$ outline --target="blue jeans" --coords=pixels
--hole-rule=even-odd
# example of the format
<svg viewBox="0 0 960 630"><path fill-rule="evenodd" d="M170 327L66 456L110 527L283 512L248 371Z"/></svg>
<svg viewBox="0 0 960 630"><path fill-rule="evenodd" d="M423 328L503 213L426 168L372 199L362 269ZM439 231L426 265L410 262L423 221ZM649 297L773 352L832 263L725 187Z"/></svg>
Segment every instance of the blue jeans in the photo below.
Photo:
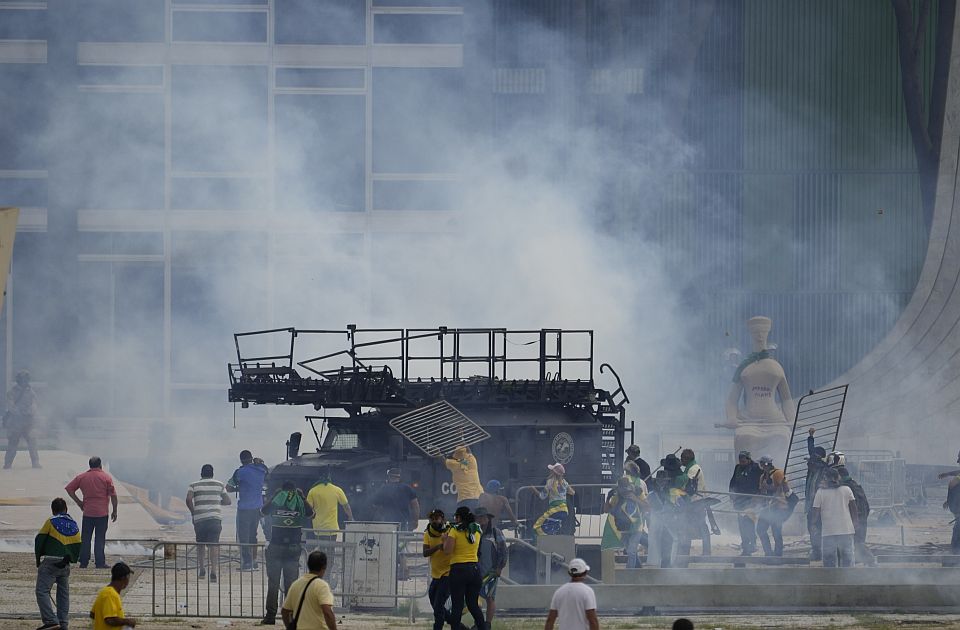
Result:
<svg viewBox="0 0 960 630"><path fill-rule="evenodd" d="M822 555L824 567L837 567L838 558L839 557L839 567L849 567L853 566L854 560L854 534L840 535L822 536Z"/></svg>
<svg viewBox="0 0 960 630"><path fill-rule="evenodd" d="M70 567L68 563L62 568L55 566L63 561L58 558L44 558L38 568L36 584L36 598L43 625L59 623L62 629L66 630L68 626L69 604L69 583ZM54 610L51 594L54 584L56 584L56 610Z"/></svg>
<svg viewBox="0 0 960 630"><path fill-rule="evenodd" d="M242 545L256 545L257 541L257 533L260 522L261 515L259 509L238 509L236 517L236 532L237 542ZM256 560L256 555L257 551L255 546L241 546L241 564L242 568L252 568Z"/></svg>
<svg viewBox="0 0 960 630"><path fill-rule="evenodd" d="M90 558L91 542L95 535L94 552L95 566L98 568L107 568L104 551L105 543L105 538L108 527L109 520L109 516L97 517L93 517L83 516L81 528L81 549L79 559L79 567L86 568Z"/></svg>
<svg viewBox="0 0 960 630"><path fill-rule="evenodd" d="M648 543L647 532L639 531L624 535L627 537L626 550L627 559L626 568L640 568L639 555L638 547L642 544L647 547Z"/></svg>

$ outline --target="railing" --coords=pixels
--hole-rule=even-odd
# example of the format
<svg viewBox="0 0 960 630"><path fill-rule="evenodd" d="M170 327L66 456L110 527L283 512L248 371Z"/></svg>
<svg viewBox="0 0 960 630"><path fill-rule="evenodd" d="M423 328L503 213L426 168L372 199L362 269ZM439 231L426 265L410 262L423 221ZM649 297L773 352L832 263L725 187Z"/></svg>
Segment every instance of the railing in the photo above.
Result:
<svg viewBox="0 0 960 630"><path fill-rule="evenodd" d="M607 493L612 486L605 484L571 484L577 494L567 498L568 502L569 515L560 533L576 536L579 543L598 542L602 535L606 517L603 510ZM518 537L525 539L533 539L533 524L547 510L548 502L538 496L544 486L520 486L515 493L516 514L520 525Z"/></svg>
<svg viewBox="0 0 960 630"><path fill-rule="evenodd" d="M237 362L229 368L231 380L267 375L283 379L297 366L321 378L330 378L338 372L345 361L349 361L353 369L366 371L386 367L402 381L422 376L458 380L482 375L489 379L529 379L540 381L575 379L592 382L594 373L593 334L591 330L476 328L397 329L387 328L363 329L350 324L346 330L323 330L282 328L234 334ZM345 335L348 347L297 361L294 356L295 341L299 338L311 338L324 347ZM613 396L617 407L627 400L621 386ZM284 351L270 351L282 344Z"/></svg>
<svg viewBox="0 0 960 630"><path fill-rule="evenodd" d="M152 615L157 616L219 617L262 618L266 612L264 607L267 581L263 545L242 545L234 543L203 544L180 542L159 542L153 547L152 564ZM256 549L256 557L261 559L255 570L240 571L241 550ZM205 567L204 576L200 575L200 550ZM208 573L212 568L218 578L214 582Z"/></svg>
<svg viewBox="0 0 960 630"><path fill-rule="evenodd" d="M262 618L266 612L265 606L268 581L265 559L266 545L241 545L234 543L202 544L191 542L159 542L153 547L150 571L152 575L152 612L153 616L177 617ZM372 527L310 533L302 546L298 575L306 573L306 556L315 549L327 552L328 564L324 578L330 585L338 608L364 608L395 609L400 600L408 600L411 618L415 613L415 601L426 596L430 579L429 562L421 553L422 532L399 532L385 524L364 524ZM240 571L241 548L255 550L259 561L254 570ZM211 568L217 577L216 581L210 579ZM280 603L283 597L283 586L281 582Z"/></svg>

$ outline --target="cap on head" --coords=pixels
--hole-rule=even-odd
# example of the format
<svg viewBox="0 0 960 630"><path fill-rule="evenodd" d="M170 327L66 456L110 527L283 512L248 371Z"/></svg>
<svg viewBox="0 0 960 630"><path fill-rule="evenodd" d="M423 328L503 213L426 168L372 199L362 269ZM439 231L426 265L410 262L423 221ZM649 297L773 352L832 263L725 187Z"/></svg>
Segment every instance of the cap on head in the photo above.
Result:
<svg viewBox="0 0 960 630"><path fill-rule="evenodd" d="M749 460L751 459L751 455L750 451L743 449L745 450L740 450L738 454L738 458L744 458Z"/></svg>
<svg viewBox="0 0 960 630"><path fill-rule="evenodd" d="M121 561L114 564L111 568L111 579L114 581L119 581L133 573L132 569L125 563Z"/></svg>
<svg viewBox="0 0 960 630"><path fill-rule="evenodd" d="M249 462L253 460L253 456L250 450L241 450L239 457L242 463Z"/></svg>
<svg viewBox="0 0 960 630"><path fill-rule="evenodd" d="M553 464L547 465L548 470L554 474L563 475L565 474L565 467L560 463Z"/></svg>
<svg viewBox="0 0 960 630"><path fill-rule="evenodd" d="M766 455L759 457L758 463L762 465L772 465L773 461L771 457L767 455Z"/></svg>
<svg viewBox="0 0 960 630"><path fill-rule="evenodd" d="M212 478L214 475L214 467L210 464L204 464L201 469L201 478Z"/></svg>
<svg viewBox="0 0 960 630"><path fill-rule="evenodd" d="M581 558L575 558L568 564L568 571L571 576L578 576L587 573L590 569L589 565Z"/></svg>
<svg viewBox="0 0 960 630"><path fill-rule="evenodd" d="M495 493L499 491L503 487L501 482L495 479L490 479L485 486L485 490L490 493Z"/></svg>

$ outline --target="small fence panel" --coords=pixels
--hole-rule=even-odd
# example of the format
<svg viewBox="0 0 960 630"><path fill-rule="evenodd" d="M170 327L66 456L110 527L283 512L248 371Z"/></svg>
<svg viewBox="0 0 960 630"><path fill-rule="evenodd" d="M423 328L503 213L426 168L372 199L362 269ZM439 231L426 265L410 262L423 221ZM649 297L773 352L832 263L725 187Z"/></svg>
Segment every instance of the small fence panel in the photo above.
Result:
<svg viewBox="0 0 960 630"><path fill-rule="evenodd" d="M448 402L442 400L396 417L390 421L390 425L431 458L449 454L457 447L463 445L473 445L489 438L490 434Z"/></svg>
<svg viewBox="0 0 960 630"><path fill-rule="evenodd" d="M805 497L805 483L808 457L807 440L810 428L815 430L814 441L815 446L821 446L829 453L835 449L848 386L844 385L817 392L812 392L804 396L799 400L784 469L785 476L802 504Z"/></svg>
<svg viewBox="0 0 960 630"><path fill-rule="evenodd" d="M199 545L195 543L163 542L154 546L151 572L153 580L152 599L153 616L161 616L262 618L265 613L267 579L263 545L244 545L224 543ZM257 560L254 569L241 570L241 553L252 554Z"/></svg>
<svg viewBox="0 0 960 630"><path fill-rule="evenodd" d="M160 617L264 618L268 579L265 551L268 545L204 544L181 542L160 542L153 547L150 571L152 578L152 615ZM426 596L430 578L429 559L422 556L422 532L398 532L394 523L348 523L348 530L308 532L302 547L298 575L305 574L307 556L314 550L325 551L328 561L325 578L334 594L336 607L348 609L394 609L400 600L415 600ZM251 570L241 570L241 553L254 553L257 562ZM283 600L285 585L280 581L278 611Z"/></svg>
<svg viewBox="0 0 960 630"><path fill-rule="evenodd" d="M864 460L859 462L859 483L863 488L873 511L880 509L888 509L904 505L906 492L905 460L895 458L876 461Z"/></svg>

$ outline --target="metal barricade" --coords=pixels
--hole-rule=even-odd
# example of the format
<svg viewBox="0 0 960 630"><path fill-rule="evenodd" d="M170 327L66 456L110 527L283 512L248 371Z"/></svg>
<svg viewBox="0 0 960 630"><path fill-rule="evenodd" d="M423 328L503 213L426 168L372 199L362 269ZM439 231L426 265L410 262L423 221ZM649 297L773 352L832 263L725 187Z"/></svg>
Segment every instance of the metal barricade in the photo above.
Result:
<svg viewBox="0 0 960 630"><path fill-rule="evenodd" d="M561 533L573 535L579 543L598 542L602 536L606 517L603 511L607 494L611 487L607 484L571 484L576 494L568 498L568 508L570 516L564 524ZM516 537L524 539L533 539L534 523L547 510L548 504L546 500L539 497L543 486L521 486L515 493L516 515L521 526Z"/></svg>
<svg viewBox="0 0 960 630"><path fill-rule="evenodd" d="M200 544L193 542L158 542L153 546L149 569L152 580L151 613L158 617L262 618L266 613L265 605L268 582L266 551L269 545L241 545L234 543ZM399 532L382 523L364 523L367 527L352 527L345 530L308 532L300 556L298 576L305 574L308 554L315 550L325 551L328 561L324 579L330 584L337 608L395 610L403 599L408 601L411 619L416 611L415 600L426 597L430 580L429 559L422 556L422 532ZM240 570L241 548L255 548L258 561L254 570ZM283 604L284 586L281 582L279 603ZM211 580L211 571L217 576Z"/></svg>
<svg viewBox="0 0 960 630"><path fill-rule="evenodd" d="M863 489L871 506L871 510L885 510L903 506L905 501L906 487L905 460L894 458L879 460L863 460L859 462L859 482Z"/></svg>
<svg viewBox="0 0 960 630"><path fill-rule="evenodd" d="M159 542L153 548L151 568L152 582L152 615L157 616L215 617L263 618L265 599L267 580L263 545L242 545L234 543L200 544L193 542ZM259 561L256 569L240 571L241 547L248 549L253 548ZM212 579L211 570L216 574L216 580Z"/></svg>

